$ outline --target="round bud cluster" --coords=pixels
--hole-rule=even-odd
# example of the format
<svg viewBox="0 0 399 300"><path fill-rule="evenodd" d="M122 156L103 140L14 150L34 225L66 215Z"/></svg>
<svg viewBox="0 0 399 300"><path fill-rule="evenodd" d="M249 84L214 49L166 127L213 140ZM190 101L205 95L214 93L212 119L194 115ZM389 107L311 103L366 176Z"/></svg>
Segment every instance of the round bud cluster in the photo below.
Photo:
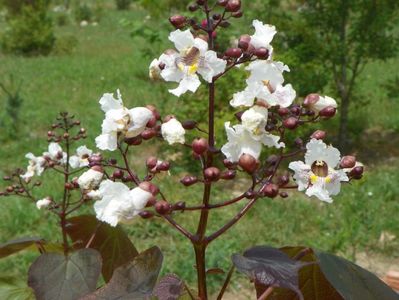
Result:
<svg viewBox="0 0 399 300"><path fill-rule="evenodd" d="M150 157L146 159L146 166L149 172L152 173L158 173L164 171L169 171L170 169L170 163L167 161L162 161L153 156Z"/></svg>

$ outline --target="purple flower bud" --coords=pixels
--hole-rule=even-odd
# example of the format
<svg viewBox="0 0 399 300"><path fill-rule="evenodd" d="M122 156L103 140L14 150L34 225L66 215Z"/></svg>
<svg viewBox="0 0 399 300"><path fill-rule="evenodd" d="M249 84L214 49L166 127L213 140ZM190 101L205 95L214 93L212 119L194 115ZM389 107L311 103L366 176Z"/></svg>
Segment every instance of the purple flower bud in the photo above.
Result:
<svg viewBox="0 0 399 300"><path fill-rule="evenodd" d="M188 6L189 11L194 12L197 10L198 10L199 6L196 4L192 4Z"/></svg>
<svg viewBox="0 0 399 300"><path fill-rule="evenodd" d="M238 58L241 57L242 53L242 49L238 48L228 48L230 49L226 50L225 55L228 57L234 58Z"/></svg>
<svg viewBox="0 0 399 300"><path fill-rule="evenodd" d="M195 129L197 125L197 122L193 120L187 120L183 122L182 125L184 129L189 130Z"/></svg>
<svg viewBox="0 0 399 300"><path fill-rule="evenodd" d="M317 102L318 102L320 97L319 94L313 93L311 94L310 94L304 99L304 103L303 104L308 107L313 105Z"/></svg>
<svg viewBox="0 0 399 300"><path fill-rule="evenodd" d="M179 29L183 28L186 24L186 17L180 15L176 15L169 18L170 23L177 29Z"/></svg>
<svg viewBox="0 0 399 300"><path fill-rule="evenodd" d="M237 18L241 18L243 16L243 12L240 10L237 11L232 13L232 17Z"/></svg>
<svg viewBox="0 0 399 300"><path fill-rule="evenodd" d="M341 158L340 167L343 168L351 168L355 167L356 163L356 157L354 156L345 156ZM363 171L362 172L363 174Z"/></svg>
<svg viewBox="0 0 399 300"><path fill-rule="evenodd" d="M319 114L320 116L325 118L329 118L333 117L336 113L336 108L331 106L327 106L329 107L326 107L319 112Z"/></svg>
<svg viewBox="0 0 399 300"><path fill-rule="evenodd" d="M196 138L198 139L194 139L192 143L192 148L193 150L196 154L201 155L208 150L209 145L207 140L204 138Z"/></svg>
<svg viewBox="0 0 399 300"><path fill-rule="evenodd" d="M220 7L221 6L225 7L229 1L230 0L218 0L217 3Z"/></svg>
<svg viewBox="0 0 399 300"><path fill-rule="evenodd" d="M361 179L364 171L364 168L361 166L356 166L358 167L354 167L350 172L349 175L354 179Z"/></svg>
<svg viewBox="0 0 399 300"><path fill-rule="evenodd" d="M124 172L123 171L118 169L119 170L115 170L112 175L114 179L115 178L118 179L122 179L124 175Z"/></svg>
<svg viewBox="0 0 399 300"><path fill-rule="evenodd" d="M194 176L193 176L188 175L184 177L179 181L185 186L190 186L198 182L198 178Z"/></svg>
<svg viewBox="0 0 399 300"><path fill-rule="evenodd" d="M153 217L154 215L154 213L153 212L144 210L145 211L141 211L139 214L139 216L143 218L144 219L149 219Z"/></svg>
<svg viewBox="0 0 399 300"><path fill-rule="evenodd" d="M144 140L148 140L156 136L157 134L156 130L152 128L151 128L144 130L141 134L141 136Z"/></svg>
<svg viewBox="0 0 399 300"><path fill-rule="evenodd" d="M157 186L150 182L146 181L142 182L139 185L140 188L150 193L154 196L156 196L159 192L159 188Z"/></svg>
<svg viewBox="0 0 399 300"><path fill-rule="evenodd" d="M289 182L289 176L285 175L283 175L279 177L278 180L278 185L280 186L284 186L288 184Z"/></svg>
<svg viewBox="0 0 399 300"><path fill-rule="evenodd" d="M152 156L148 158L147 157L146 164L146 165L148 169L152 169L156 167L158 160L156 157Z"/></svg>
<svg viewBox="0 0 399 300"><path fill-rule="evenodd" d="M276 184L268 183L261 188L260 192L263 196L271 198L275 198L278 194L279 192L279 188Z"/></svg>
<svg viewBox="0 0 399 300"><path fill-rule="evenodd" d="M215 181L219 180L220 176L220 172L221 173L219 169L215 167L210 167L204 170L204 176L206 180L211 181Z"/></svg>
<svg viewBox="0 0 399 300"><path fill-rule="evenodd" d="M283 126L288 129L293 130L297 128L299 124L298 119L294 117L290 117L286 119L283 122Z"/></svg>
<svg viewBox="0 0 399 300"><path fill-rule="evenodd" d="M240 156L238 164L242 169L251 174L252 173L259 167L259 161L251 155L245 153Z"/></svg>
<svg viewBox="0 0 399 300"><path fill-rule="evenodd" d="M288 115L290 112L288 108L280 107L277 112L278 112L279 115L282 116Z"/></svg>
<svg viewBox="0 0 399 300"><path fill-rule="evenodd" d="M124 142L127 144L131 146L136 146L141 144L142 142L142 138L141 136L137 136L135 137L130 138L126 138L125 137Z"/></svg>
<svg viewBox="0 0 399 300"><path fill-rule="evenodd" d="M258 48L260 49L255 49L254 54L260 59L267 59L269 56L269 50L265 48Z"/></svg>
<svg viewBox="0 0 399 300"><path fill-rule="evenodd" d="M281 192L280 195L280 197L285 198L287 198L289 196L287 192Z"/></svg>
<svg viewBox="0 0 399 300"><path fill-rule="evenodd" d="M162 162L157 166L157 170L162 171L168 171L170 168L170 163L168 161L164 161Z"/></svg>
<svg viewBox="0 0 399 300"><path fill-rule="evenodd" d="M184 210L186 206L186 203L182 201L180 201L178 202L174 204L173 203L172 209L175 210Z"/></svg>
<svg viewBox="0 0 399 300"><path fill-rule="evenodd" d="M240 10L241 6L241 1L239 0L229 0L226 6L225 7L226 11L231 12L236 12Z"/></svg>
<svg viewBox="0 0 399 300"><path fill-rule="evenodd" d="M161 215L165 215L170 213L171 209L171 205L167 202L163 200L159 201L154 205L156 212L160 214Z"/></svg>
<svg viewBox="0 0 399 300"><path fill-rule="evenodd" d="M225 170L227 171L223 171L220 176L221 179L228 180L234 179L236 176L236 171L234 170Z"/></svg>
<svg viewBox="0 0 399 300"><path fill-rule="evenodd" d="M326 136L326 132L321 130L317 130L311 135L311 139L312 138L319 140L323 140Z"/></svg>

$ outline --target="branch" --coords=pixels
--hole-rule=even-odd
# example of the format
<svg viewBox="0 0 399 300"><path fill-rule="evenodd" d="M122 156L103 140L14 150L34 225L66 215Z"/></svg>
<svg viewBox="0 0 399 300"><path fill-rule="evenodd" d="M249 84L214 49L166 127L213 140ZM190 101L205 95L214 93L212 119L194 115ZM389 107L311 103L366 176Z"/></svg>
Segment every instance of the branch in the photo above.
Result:
<svg viewBox="0 0 399 300"><path fill-rule="evenodd" d="M206 238L207 242L209 243L224 233L240 220L256 202L259 196L256 196L256 197L250 200L241 210L234 218L217 231L213 233L213 234Z"/></svg>
<svg viewBox="0 0 399 300"><path fill-rule="evenodd" d="M161 216L167 221L175 228L184 235L190 240L193 241L194 239L193 235L191 233L176 222L169 216L165 215Z"/></svg>

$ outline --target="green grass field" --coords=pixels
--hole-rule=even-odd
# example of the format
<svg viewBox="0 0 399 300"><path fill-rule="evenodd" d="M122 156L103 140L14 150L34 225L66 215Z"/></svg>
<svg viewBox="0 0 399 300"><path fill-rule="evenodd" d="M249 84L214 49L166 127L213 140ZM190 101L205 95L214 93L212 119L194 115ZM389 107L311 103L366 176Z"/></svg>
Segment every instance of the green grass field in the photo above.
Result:
<svg viewBox="0 0 399 300"><path fill-rule="evenodd" d="M332 251L353 260L360 251L392 257L398 256L398 238L388 242L379 242L382 232L399 236L399 187L398 160L399 104L398 99L389 99L381 85L399 68L399 59L382 63L369 65L361 79L360 88L365 99L353 110L351 127L357 134L355 152L366 164L366 174L362 180L344 188L333 204L327 205L314 199L308 199L297 193L292 193L289 198L264 199L258 203L245 219L227 234L210 246L208 267L228 268L231 254L257 244L266 244L280 246L299 244ZM10 73L17 79L23 81L22 94L24 101L18 126L18 138L8 138L0 132L2 143L0 149L0 171L2 175L16 167L27 165L23 155L28 152L39 154L47 149L46 132L58 112L66 110L76 115L88 130L87 146L94 148L94 137L99 134L102 116L98 103L100 96L105 92L111 92L119 88L124 96L125 105L129 107L151 103L156 104L164 115L174 111L182 112L181 106L190 105L189 101L202 101L194 96L179 100L167 93L168 84L152 83L147 78L147 69L151 60L137 46L144 40L130 38L130 27L121 25L121 20L144 20L146 13L142 11L118 12L107 8L98 26L80 27L73 22L64 27L57 28L57 36L73 35L80 41L76 50L70 55L28 58L0 55L0 80L7 79ZM165 253L165 263L163 272L173 272L190 282L195 274L192 250L186 241L166 224L160 221L146 221L139 219L133 225L125 226L137 248L143 250L152 245L158 244ZM32 203L8 197L0 199L0 242L33 234L50 240L61 239L53 217L36 209ZM192 203L200 199L201 191L195 188L186 189L178 183L178 168L160 184L165 193ZM12 256L0 261L0 274L26 274L27 269L38 254L29 252ZM210 230L215 230L238 211L241 203L225 212L211 211ZM139 147L131 161L139 162L148 153L163 153L158 143L147 143L144 151ZM60 192L55 189L58 181L48 176L38 198L50 194L57 198ZM224 186L220 184L214 192L214 201L227 198L238 186ZM198 218L183 213L175 218L193 231ZM211 285L216 287L224 276L214 275ZM0 105L4 104L5 95L0 93ZM228 105L228 99L219 99ZM92 208L88 207L85 212L91 212ZM163 38L167 46L167 35ZM172 152L169 148L165 155Z"/></svg>

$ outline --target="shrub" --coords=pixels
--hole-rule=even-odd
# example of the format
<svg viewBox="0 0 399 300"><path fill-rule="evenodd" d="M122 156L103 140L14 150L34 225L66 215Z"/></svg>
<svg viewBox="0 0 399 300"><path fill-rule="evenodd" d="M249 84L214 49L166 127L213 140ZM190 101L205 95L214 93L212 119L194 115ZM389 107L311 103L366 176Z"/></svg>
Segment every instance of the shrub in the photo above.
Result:
<svg viewBox="0 0 399 300"><path fill-rule="evenodd" d="M132 2L132 0L115 0L116 4L118 10L125 10L129 9L130 5Z"/></svg>
<svg viewBox="0 0 399 300"><path fill-rule="evenodd" d="M74 52L79 42L77 38L73 35L69 34L71 35L67 35L57 38L55 45L54 44L53 54L58 55L68 55Z"/></svg>
<svg viewBox="0 0 399 300"><path fill-rule="evenodd" d="M44 0L39 0L35 1L17 1L16 2L11 5L6 5L8 13L6 19L7 27L1 39L1 44L4 51L16 54L27 55L46 55L50 53L54 45L55 39L52 22L47 13L48 11L48 1ZM16 5L17 2L21 5Z"/></svg>

